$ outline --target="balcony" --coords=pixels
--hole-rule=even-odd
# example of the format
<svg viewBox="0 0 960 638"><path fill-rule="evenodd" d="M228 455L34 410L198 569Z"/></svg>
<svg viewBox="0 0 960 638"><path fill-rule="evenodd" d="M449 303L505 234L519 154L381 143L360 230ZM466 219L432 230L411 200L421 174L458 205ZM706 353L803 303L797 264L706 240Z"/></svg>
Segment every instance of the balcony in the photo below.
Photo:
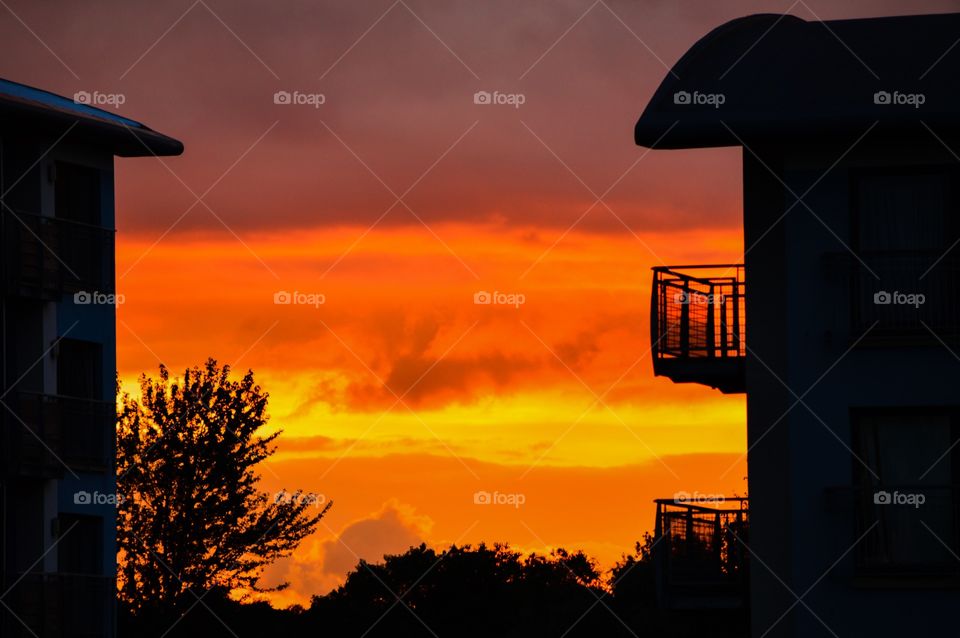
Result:
<svg viewBox="0 0 960 638"><path fill-rule="evenodd" d="M0 635L16 638L100 638L113 635L113 623L116 589L114 577L96 575L30 572L23 574L9 573L4 587L5 593Z"/></svg>
<svg viewBox="0 0 960 638"><path fill-rule="evenodd" d="M66 467L81 471L103 472L110 468L115 419L115 406L110 402L25 392L12 394L7 402L14 414L7 411L2 421L2 445L4 466L8 474L22 477L45 478L57 478L62 476Z"/></svg>
<svg viewBox="0 0 960 638"><path fill-rule="evenodd" d="M700 383L717 389L724 393L745 393L745 290L744 269L742 264L721 265L666 266L653 268L653 282L651 296L651 349L655 376L665 376L678 383Z"/></svg>
<svg viewBox="0 0 960 638"><path fill-rule="evenodd" d="M725 609L745 607L748 597L748 564L749 554L746 545L749 528L748 502L746 498L722 499L707 502L667 499L656 499L657 512L653 556L659 607L670 609Z"/></svg>
<svg viewBox="0 0 960 638"><path fill-rule="evenodd" d="M2 229L4 257L3 264L6 289L9 294L23 297L55 300L64 294L72 294L79 291L95 291L110 293L114 292L114 231L85 223L11 210L5 206L2 217Z"/></svg>

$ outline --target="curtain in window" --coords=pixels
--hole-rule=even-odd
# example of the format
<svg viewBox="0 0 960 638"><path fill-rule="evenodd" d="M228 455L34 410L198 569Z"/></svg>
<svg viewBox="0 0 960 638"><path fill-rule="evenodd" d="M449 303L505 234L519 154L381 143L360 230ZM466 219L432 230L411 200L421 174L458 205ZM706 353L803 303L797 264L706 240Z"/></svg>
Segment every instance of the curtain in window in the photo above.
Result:
<svg viewBox="0 0 960 638"><path fill-rule="evenodd" d="M878 522L870 541L872 558L876 563L903 566L943 565L954 559L944 544L953 547L956 543L956 531L954 518L953 465L951 449L954 439L950 416L943 414L903 414L863 416L859 424L861 460L879 477L879 481L863 468L861 473L865 489L866 526ZM916 506L904 503L874 503L874 493L881 490L890 494L911 495L922 494L925 499L923 505Z"/></svg>
<svg viewBox="0 0 960 638"><path fill-rule="evenodd" d="M867 325L879 320L878 330L910 330L926 333L925 323L935 329L952 331L957 319L957 261L954 255L943 257L956 238L953 229L950 174L947 170L897 174L872 174L860 176L857 183L858 255L880 279L865 269L860 269L860 315ZM925 298L921 306L901 303L876 304L873 295L882 291L889 293L920 294Z"/></svg>

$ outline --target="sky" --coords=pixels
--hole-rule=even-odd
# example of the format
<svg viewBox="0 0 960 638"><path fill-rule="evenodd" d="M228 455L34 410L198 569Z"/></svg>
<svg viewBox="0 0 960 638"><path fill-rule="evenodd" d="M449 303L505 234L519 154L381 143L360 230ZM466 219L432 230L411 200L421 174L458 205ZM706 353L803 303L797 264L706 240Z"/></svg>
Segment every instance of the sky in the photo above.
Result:
<svg viewBox="0 0 960 638"><path fill-rule="evenodd" d="M265 584L292 583L273 603L304 603L340 584L359 558L374 560L414 545L506 541L525 551L583 548L606 568L654 526L653 498L688 493L745 494L745 399L653 377L649 354L650 268L661 264L742 262L740 151L732 149L651 152L633 145L632 126L668 69L698 38L727 20L757 12L791 13L807 20L955 11L959 2L852 1L714 2L636 0L282 2L203 0L159 3L112 0L62 4L11 0L0 7L0 76L67 95L82 91L101 96L105 106L185 142L182 157L116 160L118 320L118 368L124 387L134 392L139 373L155 374L160 362L177 372L213 357L240 370L252 369L270 396L270 428L283 429L276 454L261 470L264 491L304 489L335 503L316 533L266 573ZM497 493L502 503L476 504L477 492ZM505 303L475 304L479 292ZM476 92L489 92L493 104L475 103Z"/></svg>

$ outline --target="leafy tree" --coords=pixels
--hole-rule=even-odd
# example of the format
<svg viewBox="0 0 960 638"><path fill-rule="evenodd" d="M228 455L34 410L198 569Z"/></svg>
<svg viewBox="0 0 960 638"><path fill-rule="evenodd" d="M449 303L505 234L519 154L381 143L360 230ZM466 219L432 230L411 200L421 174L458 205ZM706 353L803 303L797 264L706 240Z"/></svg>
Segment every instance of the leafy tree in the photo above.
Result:
<svg viewBox="0 0 960 638"><path fill-rule="evenodd" d="M402 554L385 556L382 563L361 562L348 576L344 585L324 596L315 597L303 619L310 632L322 630L331 635L346 635L426 637L439 635L520 637L541 636L629 636L630 632L598 601L605 593L597 566L582 552L571 553L558 548L548 556L536 554L525 556L505 545L480 545L476 547L454 545L440 552L421 544Z"/></svg>
<svg viewBox="0 0 960 638"><path fill-rule="evenodd" d="M161 364L158 379L140 376L141 396L139 401L124 393L118 406L117 443L118 490L123 500L118 508L119 598L133 616L185 613L206 591L257 593L285 588L261 588L258 582L266 565L291 553L303 538L312 532L332 504L310 512L317 500L298 491L278 500L256 489L260 478L254 468L276 452L273 443L279 432L265 436L259 434L268 421L266 410L268 395L256 383L250 370L239 380L229 379L230 368L211 359L202 366L186 370L182 381L170 379L169 371Z"/></svg>
<svg viewBox="0 0 960 638"><path fill-rule="evenodd" d="M610 579L610 587L614 598L624 609L645 608L650 609L656 606L655 570L653 562L653 555L656 543L652 535L645 533L642 542L636 541L633 554L623 555L611 570Z"/></svg>

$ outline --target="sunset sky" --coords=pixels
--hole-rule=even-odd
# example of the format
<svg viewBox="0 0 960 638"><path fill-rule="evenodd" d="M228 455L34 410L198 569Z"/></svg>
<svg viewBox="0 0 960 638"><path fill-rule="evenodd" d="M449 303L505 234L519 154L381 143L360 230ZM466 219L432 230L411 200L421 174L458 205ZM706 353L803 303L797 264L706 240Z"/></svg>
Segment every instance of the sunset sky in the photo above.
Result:
<svg viewBox="0 0 960 638"><path fill-rule="evenodd" d="M317 534L269 571L266 585L288 579L292 588L273 599L277 604L302 603L340 583L359 557L374 560L422 541L432 544L508 541L521 549L583 548L607 567L653 526L653 498L686 492L745 494L745 399L653 377L649 355L650 266L678 263L742 261L740 150L648 151L633 145L632 126L669 67L706 31L732 18L755 12L789 12L808 20L956 10L957 2L730 2L587 0L448 2L413 0L354 2L96 1L67 12L50 4L16 0L0 8L0 36L5 46L0 76L70 96L79 90L124 96L119 112L185 142L182 158L117 159L117 284L126 301L118 310L118 367L125 388L134 391L139 373L155 373L160 361L176 372L212 357L243 370L251 367L270 396L271 427L283 428L278 452L262 471L265 491L302 488L334 501ZM525 495L522 506L473 504L479 490ZM475 305L478 291L523 295L520 305ZM522 105L473 103L477 90L522 96ZM322 97L322 104L275 104L277 91ZM281 290L325 303L276 305L273 297Z"/></svg>

